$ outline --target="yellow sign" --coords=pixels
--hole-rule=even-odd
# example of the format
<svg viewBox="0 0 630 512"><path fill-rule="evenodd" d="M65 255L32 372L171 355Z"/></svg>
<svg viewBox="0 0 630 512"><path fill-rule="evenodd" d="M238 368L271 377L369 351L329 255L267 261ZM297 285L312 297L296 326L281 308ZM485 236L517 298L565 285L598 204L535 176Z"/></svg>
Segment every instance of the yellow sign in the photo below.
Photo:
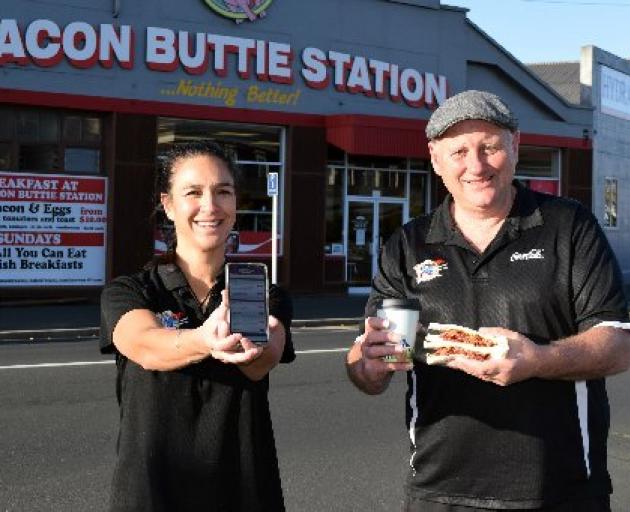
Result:
<svg viewBox="0 0 630 512"><path fill-rule="evenodd" d="M240 91L240 87L224 85L221 81L181 79L176 86L160 89L161 96L172 96L196 98L205 98L228 107L233 107L237 106ZM280 105L297 106L302 90L296 89L290 92L282 88L249 85L245 91L244 98L247 104L270 105Z"/></svg>

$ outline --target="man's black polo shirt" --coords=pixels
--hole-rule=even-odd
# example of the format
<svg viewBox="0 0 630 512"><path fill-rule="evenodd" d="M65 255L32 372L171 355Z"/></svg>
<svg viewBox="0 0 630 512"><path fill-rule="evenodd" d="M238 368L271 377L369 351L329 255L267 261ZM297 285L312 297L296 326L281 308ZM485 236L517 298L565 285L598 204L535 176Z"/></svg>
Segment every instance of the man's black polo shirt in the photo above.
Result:
<svg viewBox="0 0 630 512"><path fill-rule="evenodd" d="M604 321L628 319L619 268L606 239L593 216L577 202L534 192L515 183L517 194L512 211L491 245L479 255L455 228L450 213L450 195L434 213L407 223L388 240L381 256L380 267L366 309L366 316L373 316L382 297L416 297L421 303L421 323L439 322L459 324L473 328L499 326L514 330L542 345L575 334ZM612 489L606 467L606 441L609 423L609 407L603 379L580 382L532 379L503 388L454 370L416 363L414 371L408 372L407 419L411 441L411 457L407 493L420 498L470 506L493 508L532 508L586 495L605 495Z"/></svg>
<svg viewBox="0 0 630 512"><path fill-rule="evenodd" d="M249 380L235 365L225 364L211 358L175 371L147 371L118 353L117 358L117 392L120 408L120 427L118 441L118 456L113 479L110 511L191 511L252 512L283 511L284 507L268 401L268 377L256 383ZM203 314L180 268L172 264L157 266L134 275L113 280L103 291L102 301L101 351L113 351L112 332L122 315L134 309L150 309L166 327L194 328L199 326L220 303L224 280L223 274L212 290L208 311ZM291 362L295 357L290 331L292 312L290 300L278 287L270 288L270 313L278 318L285 327L287 337L282 362Z"/></svg>

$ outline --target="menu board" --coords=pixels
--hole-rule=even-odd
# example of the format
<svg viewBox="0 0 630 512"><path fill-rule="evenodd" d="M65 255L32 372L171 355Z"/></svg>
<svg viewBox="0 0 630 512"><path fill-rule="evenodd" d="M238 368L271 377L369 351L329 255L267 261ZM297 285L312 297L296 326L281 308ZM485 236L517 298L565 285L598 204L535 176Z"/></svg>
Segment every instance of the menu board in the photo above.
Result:
<svg viewBox="0 0 630 512"><path fill-rule="evenodd" d="M0 172L0 287L53 286L99 286L105 283L107 217L107 179L102 177Z"/></svg>

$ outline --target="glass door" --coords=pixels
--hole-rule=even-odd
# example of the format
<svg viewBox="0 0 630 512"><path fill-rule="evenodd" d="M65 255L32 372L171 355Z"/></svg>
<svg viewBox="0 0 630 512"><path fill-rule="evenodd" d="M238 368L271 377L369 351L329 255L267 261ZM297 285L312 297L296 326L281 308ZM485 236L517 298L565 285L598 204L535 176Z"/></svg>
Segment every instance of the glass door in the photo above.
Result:
<svg viewBox="0 0 630 512"><path fill-rule="evenodd" d="M405 200L398 200L384 199L377 197L366 199L349 199L347 203L347 252L346 279L352 291L367 292L372 280L378 269L378 259L382 247L396 229L403 224Z"/></svg>
<svg viewBox="0 0 630 512"><path fill-rule="evenodd" d="M404 204L400 203L392 203L381 200L378 204L379 232L377 256L379 254L383 246L398 227L402 226L404 217L403 210ZM373 270L375 275L377 268Z"/></svg>
<svg viewBox="0 0 630 512"><path fill-rule="evenodd" d="M374 248L374 203L371 201L348 201L348 218L347 263L346 267L347 271L346 279L350 286L370 286L372 275L372 263Z"/></svg>

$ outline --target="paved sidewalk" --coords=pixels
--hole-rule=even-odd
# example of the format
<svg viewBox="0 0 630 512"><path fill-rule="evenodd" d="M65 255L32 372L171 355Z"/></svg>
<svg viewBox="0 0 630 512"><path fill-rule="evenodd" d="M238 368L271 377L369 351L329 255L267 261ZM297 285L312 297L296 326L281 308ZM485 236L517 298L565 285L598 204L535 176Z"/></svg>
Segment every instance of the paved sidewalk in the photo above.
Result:
<svg viewBox="0 0 630 512"><path fill-rule="evenodd" d="M28 305L4 304L0 303L0 342L28 341L32 339L43 340L94 337L98 336L100 320L99 304L95 301L62 302L42 304L32 303ZM363 295L293 295L294 315L294 327L336 326L346 325L359 327L363 317L363 312L367 296ZM626 293L630 303L630 285L626 285Z"/></svg>
<svg viewBox="0 0 630 512"><path fill-rule="evenodd" d="M27 341L31 339L46 340L93 337L99 336L100 312L98 301L67 301L53 303L35 303L19 305L15 303L0 304L0 342ZM335 326L340 325L358 325L362 321L363 311L367 296L363 295L298 295L293 297L295 327Z"/></svg>

